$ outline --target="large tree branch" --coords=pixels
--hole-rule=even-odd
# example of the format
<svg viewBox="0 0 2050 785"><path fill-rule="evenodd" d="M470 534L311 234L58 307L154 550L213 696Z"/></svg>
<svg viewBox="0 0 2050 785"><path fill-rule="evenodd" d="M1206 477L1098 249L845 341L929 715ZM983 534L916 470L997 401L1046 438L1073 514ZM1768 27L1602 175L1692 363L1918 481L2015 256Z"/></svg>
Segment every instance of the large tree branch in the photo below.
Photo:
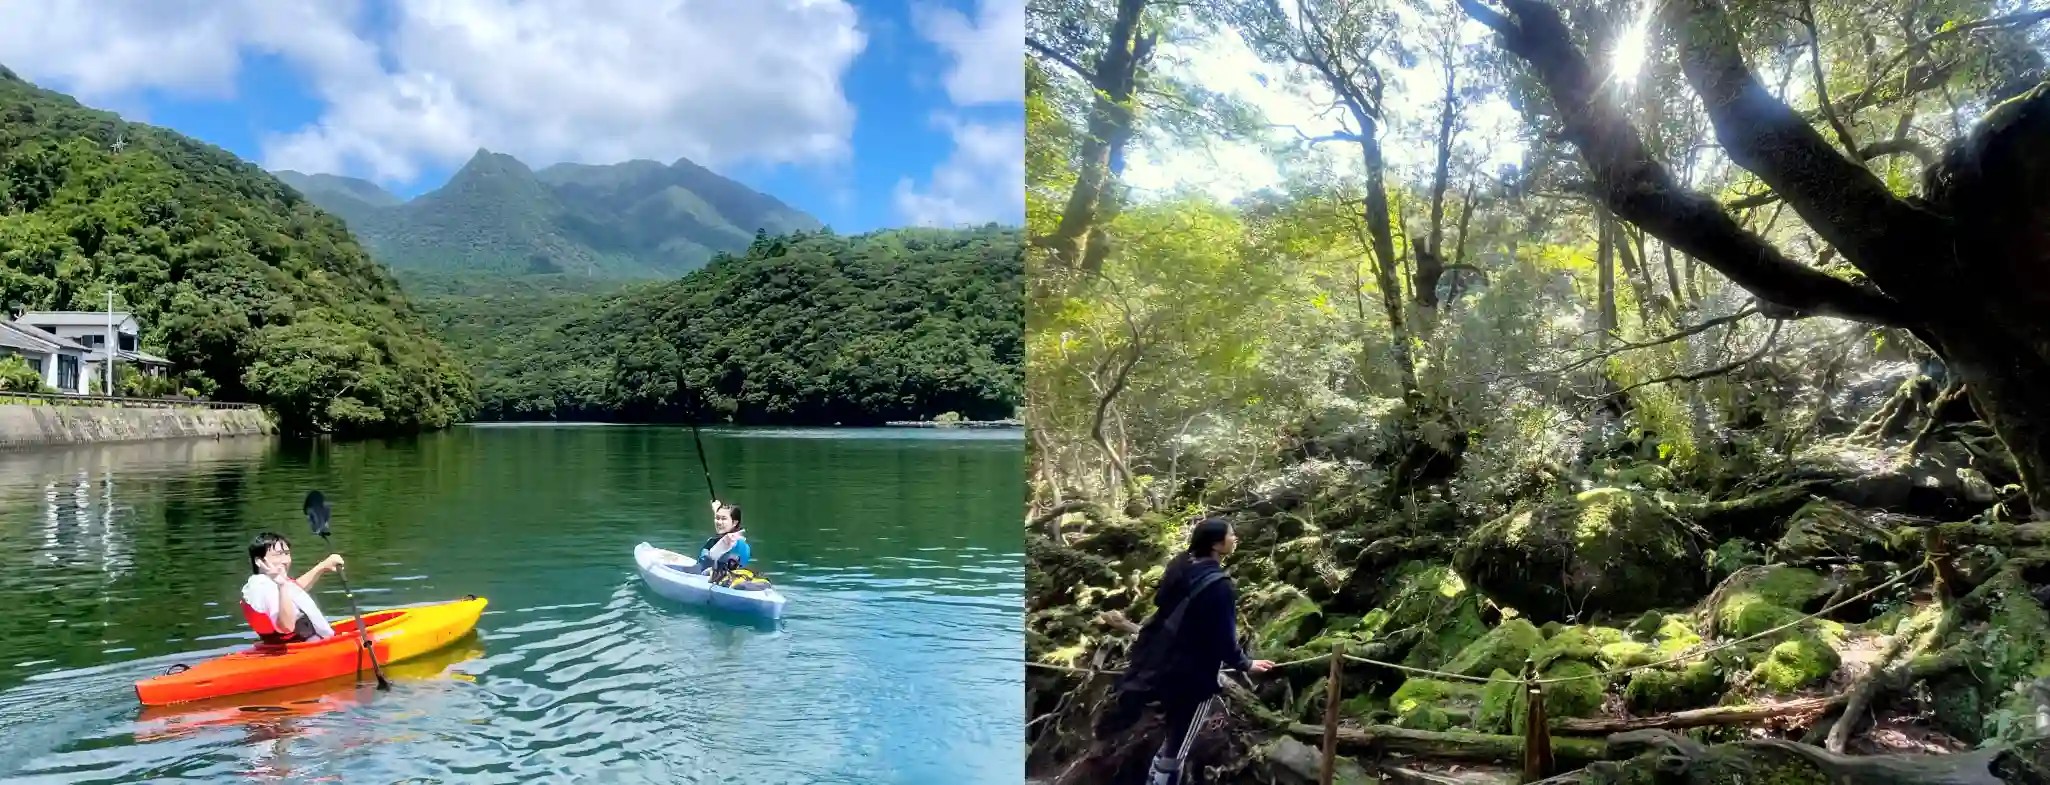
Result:
<svg viewBox="0 0 2050 785"><path fill-rule="evenodd" d="M1880 285L1897 294L1917 291L1918 250L1944 247L1947 230L1941 217L1896 198L1864 164L1839 153L1809 124L1765 88L1744 61L1734 31L1717 0L1685 0L1668 7L1669 23L1684 38L1681 49L1681 70L1704 103L1717 137L1732 160L1773 189L1821 236Z"/></svg>
<svg viewBox="0 0 2050 785"><path fill-rule="evenodd" d="M1897 327L1913 321L1906 307L1885 294L1847 282L1796 262L1757 235L1742 229L1731 215L1706 194L1680 186L1669 169L1652 158L1644 142L1602 87L1603 83L1577 49L1557 11L1534 0L1505 0L1514 20L1481 5L1479 0L1458 0L1468 14L1500 34L1503 48L1527 62L1551 95L1568 138L1603 189L1604 200L1615 213L1690 256L1705 262L1774 308L1770 315L1820 314Z"/></svg>
<svg viewBox="0 0 2050 785"><path fill-rule="evenodd" d="M1070 57L1033 38L1028 36L1025 41L1027 47L1042 56L1072 71L1079 77L1085 81L1094 82L1094 74Z"/></svg>

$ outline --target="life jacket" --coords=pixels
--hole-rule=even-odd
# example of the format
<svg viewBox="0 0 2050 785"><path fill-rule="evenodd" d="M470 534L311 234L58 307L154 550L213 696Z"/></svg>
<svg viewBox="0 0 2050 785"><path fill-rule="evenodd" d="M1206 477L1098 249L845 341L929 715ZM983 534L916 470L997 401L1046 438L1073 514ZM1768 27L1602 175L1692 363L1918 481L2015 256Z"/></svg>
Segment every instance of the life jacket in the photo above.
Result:
<svg viewBox="0 0 2050 785"><path fill-rule="evenodd" d="M729 557L720 565L721 569L717 572L712 581L715 585L743 591L757 591L769 588L771 583L751 569L737 566L737 559Z"/></svg>
<svg viewBox="0 0 2050 785"><path fill-rule="evenodd" d="M310 640L315 636L311 621L303 615L299 617L296 631L288 634L278 631L274 622L270 617L258 611L246 602L240 602L239 604L246 621L259 636L263 644L280 645L292 642Z"/></svg>

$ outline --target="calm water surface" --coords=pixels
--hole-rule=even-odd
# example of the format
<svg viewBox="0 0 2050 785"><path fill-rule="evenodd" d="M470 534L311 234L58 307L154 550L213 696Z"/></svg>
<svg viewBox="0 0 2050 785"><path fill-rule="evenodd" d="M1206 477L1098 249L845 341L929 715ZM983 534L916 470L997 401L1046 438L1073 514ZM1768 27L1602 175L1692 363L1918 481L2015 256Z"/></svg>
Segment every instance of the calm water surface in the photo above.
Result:
<svg viewBox="0 0 2050 785"><path fill-rule="evenodd" d="M0 780L27 782L315 780L375 782L618 781L789 783L1017 783L1023 769L1022 546L1015 522L1023 503L1023 443L1017 431L704 430L702 436L721 497L742 505L756 561L791 599L781 624L759 625L666 601L641 586L630 553L639 540L685 550L709 535L709 503L688 429L606 427L470 427L403 441L299 445L260 440L187 441L0 454ZM337 682L165 712L138 706L132 682L247 645L253 638L235 609L249 537L267 527L293 538L296 573L324 554L299 512L307 490L322 489L334 511L334 541L362 609L440 602L473 593L491 600L476 634L435 656L391 667L391 692ZM349 613L332 575L314 593L330 619Z"/></svg>

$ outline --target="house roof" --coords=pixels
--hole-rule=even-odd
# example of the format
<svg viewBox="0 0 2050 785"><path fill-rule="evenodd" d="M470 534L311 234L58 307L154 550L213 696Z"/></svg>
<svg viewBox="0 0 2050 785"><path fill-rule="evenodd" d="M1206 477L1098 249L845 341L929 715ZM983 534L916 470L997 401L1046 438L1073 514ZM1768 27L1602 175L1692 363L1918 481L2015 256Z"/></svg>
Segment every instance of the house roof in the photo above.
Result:
<svg viewBox="0 0 2050 785"><path fill-rule="evenodd" d="M29 311L15 318L16 323L25 323L70 326L91 326L104 327L108 322L110 315L107 311ZM113 311L110 316L117 325L137 321L131 312Z"/></svg>
<svg viewBox="0 0 2050 785"><path fill-rule="evenodd" d="M88 351L84 346L74 341L59 337L29 324L0 322L0 345L20 349L41 352L63 351L67 350L83 352Z"/></svg>

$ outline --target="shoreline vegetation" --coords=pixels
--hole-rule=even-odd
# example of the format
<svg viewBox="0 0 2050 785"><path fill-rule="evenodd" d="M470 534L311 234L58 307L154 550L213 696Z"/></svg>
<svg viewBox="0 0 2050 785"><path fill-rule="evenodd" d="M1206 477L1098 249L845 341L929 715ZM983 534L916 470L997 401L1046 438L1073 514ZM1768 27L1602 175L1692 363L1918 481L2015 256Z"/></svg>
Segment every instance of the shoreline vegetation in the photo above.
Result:
<svg viewBox="0 0 2050 785"><path fill-rule="evenodd" d="M1093 735L1167 562L1202 516L1230 520L1239 545L1223 562L1236 587L1245 654L1284 665L1230 682L1186 763L1186 785L1318 783L1335 766L1338 782L1589 785L2050 783L2050 440L2039 422L2046 355L2039 309L2050 176L2050 66L2040 49L2050 13L1821 0L1782 12L1736 4L1676 3L1660 13L1561 0L1179 4L1096 0L1029 10L1026 76L1028 261L1027 778L1060 785L1141 783L1164 734L1153 721L1106 740ZM1281 182L1227 199L1198 186L1140 195L1121 182L1122 160L1176 160L1225 139L1264 140ZM1228 37L1258 57L1260 90L1303 92L1305 127L1271 126L1247 97L1215 94L1181 63ZM1502 110L1503 124L1470 123L1485 102Z"/></svg>
<svg viewBox="0 0 2050 785"><path fill-rule="evenodd" d="M481 153L450 188L458 198L432 200L433 216L399 218L334 200L357 181L283 173L310 195L210 144L80 105L68 96L36 87L0 66L0 298L22 310L101 310L107 290L143 324L140 349L170 358L178 373L151 390L124 371L125 392L141 396L178 395L261 405L289 435L380 436L439 429L456 423L568 418L661 424L695 419L745 425L881 424L954 412L973 420L1001 419L1022 404L1022 238L1017 228L895 229L843 237L759 193L688 163L549 168L535 173L506 156ZM475 187L480 166L502 175L611 185L612 191L559 187L557 198L606 193L574 204L578 242L636 248L644 262L569 266L613 271L690 270L673 280L565 275L562 266L504 262L547 237L448 235L435 228L518 213L503 190ZM663 224L606 218L606 209L645 204L647 190L686 186L713 196L734 221L766 216L799 230L748 237L723 224L664 262ZM392 271L368 254L339 215L365 222L383 247L466 254L490 272L462 272L413 251L401 260L429 268ZM8 384L27 384L32 371L0 364Z"/></svg>

